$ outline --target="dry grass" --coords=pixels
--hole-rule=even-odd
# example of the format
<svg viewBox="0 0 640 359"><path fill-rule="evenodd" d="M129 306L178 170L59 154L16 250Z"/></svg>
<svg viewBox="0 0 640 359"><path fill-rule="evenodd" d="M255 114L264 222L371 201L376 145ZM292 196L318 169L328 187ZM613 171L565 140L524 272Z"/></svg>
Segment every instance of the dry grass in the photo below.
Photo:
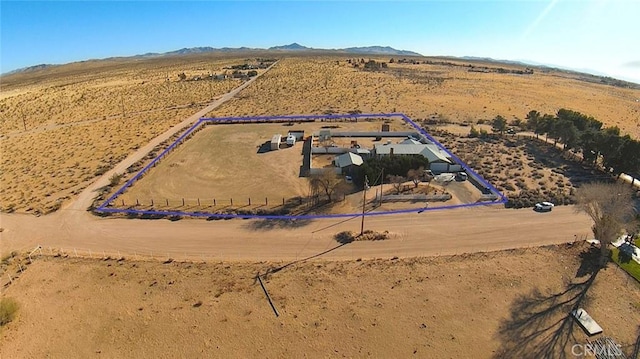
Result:
<svg viewBox="0 0 640 359"><path fill-rule="evenodd" d="M235 81L178 81L178 74L183 72L190 78L211 73L223 73L223 67L245 62L249 54L235 55L200 55L151 59L118 59L103 61L89 61L3 77L0 86L1 151L0 176L1 211L45 213L59 207L64 199L72 196L87 185L99 173L106 170L133 150L195 111L201 104L239 84ZM230 116L361 111L366 112L403 112L415 119L436 117L457 122L489 119L500 113L507 118L522 117L530 110L553 113L560 107L570 108L595 117L608 125L618 125L624 132L640 138L638 99L640 91L582 82L553 72L526 75L470 73L463 66L390 64L388 72L365 72L346 63L346 57L308 57L286 58L267 74L210 115L215 116ZM28 130L24 132L23 119Z"/></svg>
<svg viewBox="0 0 640 359"><path fill-rule="evenodd" d="M491 119L500 114L509 120L515 117L523 118L531 110L537 110L543 113L554 113L561 108L569 108L595 117L609 126L617 125L626 133L640 139L640 111L637 101L640 97L640 91L578 81L553 72L524 75L467 72L467 68L438 65L389 64L388 72L369 72L354 68L345 61L348 57L284 58L275 68L242 93L239 97L211 113L216 116L238 116L268 114L343 112L354 110L365 112L402 112L414 119L441 116L455 122L483 119ZM376 58L387 62L390 58Z"/></svg>
<svg viewBox="0 0 640 359"><path fill-rule="evenodd" d="M187 61L183 58L144 61L118 60L67 65L29 74L20 74L3 77L0 104L2 127L0 175L1 210L7 212L46 213L57 209L67 200L87 186L90 182L150 140L197 111L201 105L239 85L240 80L201 81L179 81L176 74L184 72L189 80L194 76L225 72L222 67L244 63L246 59L194 57ZM23 113L28 131L23 130ZM125 112L124 118L122 111L123 101Z"/></svg>

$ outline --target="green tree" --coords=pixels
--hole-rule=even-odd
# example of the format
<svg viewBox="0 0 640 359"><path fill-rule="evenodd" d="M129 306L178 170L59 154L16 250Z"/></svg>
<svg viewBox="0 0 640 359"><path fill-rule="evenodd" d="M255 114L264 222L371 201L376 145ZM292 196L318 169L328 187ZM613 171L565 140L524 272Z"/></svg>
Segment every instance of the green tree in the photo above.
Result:
<svg viewBox="0 0 640 359"><path fill-rule="evenodd" d="M578 144L579 136L578 130L575 126L572 121L565 119L559 119L556 124L555 128L555 132L563 144L563 151L567 149L574 148Z"/></svg>
<svg viewBox="0 0 640 359"><path fill-rule="evenodd" d="M532 131L536 134L536 138L539 138L539 136L541 128L541 122L540 124L541 115L538 111L532 110L527 114L525 118L526 120L527 128Z"/></svg>
<svg viewBox="0 0 640 359"><path fill-rule="evenodd" d="M503 117L501 115L497 115L492 121L492 127L494 132L499 132L502 136L507 128L507 120Z"/></svg>
<svg viewBox="0 0 640 359"><path fill-rule="evenodd" d="M475 138L479 137L480 133L472 124L471 126L469 136L471 138Z"/></svg>

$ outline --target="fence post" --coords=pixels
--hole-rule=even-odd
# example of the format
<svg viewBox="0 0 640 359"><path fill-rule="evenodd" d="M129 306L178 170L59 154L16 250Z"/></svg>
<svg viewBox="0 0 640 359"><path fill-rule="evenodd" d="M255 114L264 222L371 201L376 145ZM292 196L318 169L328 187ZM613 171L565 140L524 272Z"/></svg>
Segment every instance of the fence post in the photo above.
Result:
<svg viewBox="0 0 640 359"><path fill-rule="evenodd" d="M231 197L230 201L232 207L233 205L233 199Z"/></svg>
<svg viewBox="0 0 640 359"><path fill-rule="evenodd" d="M213 205L216 206L216 200L214 197L213 201Z"/></svg>
<svg viewBox="0 0 640 359"><path fill-rule="evenodd" d="M182 205L184 208L185 205L185 201L183 197L182 199Z"/></svg>
<svg viewBox="0 0 640 359"><path fill-rule="evenodd" d="M251 199L249 196L248 201L248 205L251 206Z"/></svg>
<svg viewBox="0 0 640 359"><path fill-rule="evenodd" d="M122 206L124 207L125 206L125 202L123 198L122 200Z"/></svg>
<svg viewBox="0 0 640 359"><path fill-rule="evenodd" d="M166 206L168 207L169 206L169 202L167 198L166 200Z"/></svg>
<svg viewBox="0 0 640 359"><path fill-rule="evenodd" d="M139 201L136 197L136 206L140 205L139 204Z"/></svg>
<svg viewBox="0 0 640 359"><path fill-rule="evenodd" d="M197 200L198 206L200 206L200 200L198 197Z"/></svg>
<svg viewBox="0 0 640 359"><path fill-rule="evenodd" d="M151 200L151 206L153 207L154 206L154 202L152 198Z"/></svg>
<svg viewBox="0 0 640 359"><path fill-rule="evenodd" d="M282 203L283 208L285 204L285 199L283 196Z"/></svg>
<svg viewBox="0 0 640 359"><path fill-rule="evenodd" d="M265 197L265 206L268 206L268 199L269 198Z"/></svg>

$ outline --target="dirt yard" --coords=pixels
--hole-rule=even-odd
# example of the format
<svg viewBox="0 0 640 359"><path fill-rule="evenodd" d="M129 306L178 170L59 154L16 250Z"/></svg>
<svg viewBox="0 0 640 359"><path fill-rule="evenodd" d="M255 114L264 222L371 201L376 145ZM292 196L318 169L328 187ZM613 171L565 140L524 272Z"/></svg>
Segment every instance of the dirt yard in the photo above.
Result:
<svg viewBox="0 0 640 359"><path fill-rule="evenodd" d="M200 263L60 258L46 256L36 259L13 284L3 289L3 295L15 299L20 305L17 319L0 330L0 356L8 358L173 357L378 357L572 358L571 348L574 343L586 343L587 336L567 314L574 307L583 307L604 328L604 334L615 339L628 356L636 349L640 328L640 287L614 266L594 274L589 255L580 255L589 247L577 245L430 258L326 262L320 259L295 263L256 263L234 262ZM280 317L275 316L255 276L270 271L263 279ZM4 268L16 265L14 258L5 262Z"/></svg>
<svg viewBox="0 0 640 359"><path fill-rule="evenodd" d="M305 130L305 137L329 125L335 131L364 131L379 130L384 120L378 119L369 121L349 122L319 122L295 124L291 126L284 124L231 124L206 126L168 155L116 200L113 205L129 208L134 205L136 209L172 209L213 212L224 209L239 208L246 210L277 210L277 206L282 206L283 198L288 205L295 197L309 197L309 185L306 177L300 177L303 162L302 143L298 142L291 148L284 143L278 151L269 150L269 141L274 134L281 134L284 138L289 130ZM429 185L420 186L422 193L444 192L448 186L456 192L462 192L462 196L447 204L458 204L469 196L471 203L479 198L467 195L472 188L463 184L454 184L447 186L433 182ZM332 205L331 212L352 213L362 206L362 196L345 187L346 202ZM335 155L314 156L313 168L329 166ZM403 120L394 119L389 122L392 131L406 131L412 129ZM396 204L383 205L384 210L420 207L425 204ZM348 146L351 139L337 137L335 142ZM369 139L358 139L365 147L374 143ZM371 190L367 197L368 201L374 201L376 193ZM389 184L384 193L389 194L394 193ZM405 187L414 187L408 182ZM461 191L457 191L453 187L460 187Z"/></svg>

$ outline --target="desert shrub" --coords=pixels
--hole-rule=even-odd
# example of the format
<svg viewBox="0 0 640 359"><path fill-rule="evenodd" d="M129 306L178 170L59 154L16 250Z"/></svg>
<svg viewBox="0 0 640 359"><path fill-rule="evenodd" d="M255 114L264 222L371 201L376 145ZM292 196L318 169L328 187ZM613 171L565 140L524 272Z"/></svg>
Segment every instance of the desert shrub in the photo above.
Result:
<svg viewBox="0 0 640 359"><path fill-rule="evenodd" d="M3 326L9 323L14 319L19 307L18 303L14 299L5 297L0 300L0 326Z"/></svg>
<svg viewBox="0 0 640 359"><path fill-rule="evenodd" d="M121 180L123 176L123 174L115 173L109 178L109 183L111 187L115 186L120 183Z"/></svg>

